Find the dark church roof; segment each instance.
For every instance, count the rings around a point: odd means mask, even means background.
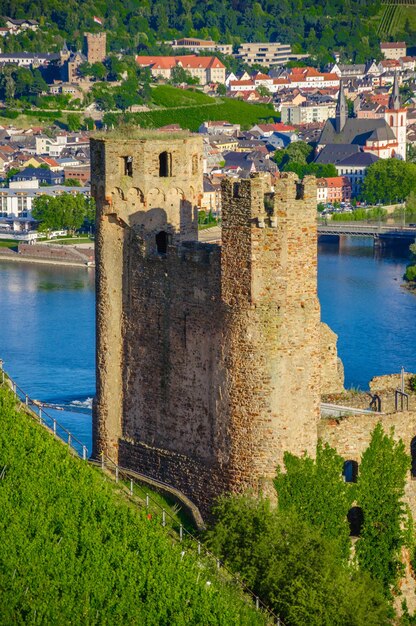
[[[326,164],[337,164],[347,158],[351,156],[357,155],[360,151],[360,147],[358,145],[350,144],[328,144],[320,151],[315,160],[315,163]]]
[[[371,140],[378,141],[394,141],[395,137],[394,133],[385,120],[381,118],[375,119],[368,119],[348,118],[341,132],[337,133],[335,126],[335,119],[328,119],[323,129],[319,142],[320,145],[337,144],[354,144],[360,146],[365,146],[367,141]]]
[[[339,145],[335,144],[329,144],[320,151],[315,160],[315,163],[326,164],[331,163],[338,166],[348,166],[367,167],[380,159],[375,155],[368,152],[364,152],[360,150],[359,146],[353,144],[351,145],[343,144]]]
[[[358,153],[351,155],[343,160],[336,164],[340,166],[345,166],[368,167],[372,164],[379,160],[379,157],[371,153],[367,152],[358,152]]]

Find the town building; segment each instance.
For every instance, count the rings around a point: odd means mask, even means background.
[[[38,181],[40,185],[62,185],[64,181],[64,175],[62,170],[55,172],[50,169],[39,167],[34,168],[32,167],[27,167],[10,178],[10,182],[34,181]]]
[[[273,85],[270,91],[277,92],[284,89],[327,89],[332,87],[339,88],[340,84],[340,79],[338,75],[334,73],[320,72],[314,68],[304,67],[296,67],[284,72],[278,77],[273,80]]]
[[[320,103],[307,100],[306,101],[297,106],[293,105],[282,104],[281,109],[281,119],[283,123],[297,125],[319,122],[324,122],[335,115],[336,103],[333,101]]]
[[[3,34],[8,34],[17,35],[27,30],[35,31],[39,29],[39,24],[36,20],[28,19],[16,19],[8,17],[4,17],[5,25],[5,29],[7,32]]]
[[[336,203],[344,202],[348,202],[351,198],[351,184],[349,178],[346,176],[338,176],[336,177],[328,177],[324,178],[327,188],[327,202],[332,204]]]
[[[290,61],[297,60],[301,58],[305,58],[310,55],[297,55],[292,53],[290,44],[275,43],[269,42],[271,43],[244,43],[239,46],[237,55],[241,60],[250,65],[259,64],[264,66],[279,65],[285,65]]]
[[[390,97],[388,107],[385,112],[384,118],[349,118],[343,85],[340,89],[335,118],[328,119],[322,131],[318,144],[318,151],[328,145],[337,144],[340,148],[344,145],[346,157],[350,154],[349,145],[359,146],[363,152],[370,152],[381,158],[387,158],[396,157],[406,160],[406,110],[401,107],[397,74],[396,76],[393,91]]]
[[[219,83],[224,84],[226,76],[226,69],[223,63],[217,58],[213,56],[208,56],[186,55],[184,56],[174,56],[170,57],[162,56],[136,56],[136,63],[141,67],[149,67],[153,77],[158,78],[170,79],[172,75],[172,70],[176,67],[181,67],[188,72],[194,78],[198,79],[200,85],[205,85],[211,83]]]
[[[241,124],[233,124],[227,121],[205,121],[199,126],[198,133],[210,135],[215,135],[219,134],[224,135],[232,135],[239,134],[241,130]]]
[[[98,62],[103,62],[106,57],[106,32],[92,33],[86,32],[84,34],[86,50],[86,55],[88,63],[92,64]]]
[[[361,190],[361,187],[370,166],[379,160],[378,156],[369,152],[363,152],[358,145],[351,144],[347,146],[335,144],[331,144],[326,146],[320,151],[315,160],[315,163],[322,164],[333,164],[336,168],[338,176],[348,177],[350,184],[352,197],[358,196]]]
[[[32,68],[47,66],[52,63],[60,62],[60,53],[42,53],[20,52],[15,53],[0,53],[0,66],[8,64],[16,65],[20,67],[34,67]]]
[[[209,40],[205,40],[189,37],[178,39],[171,42],[168,42],[174,50],[178,50],[185,49],[197,53],[202,51],[215,52],[217,51],[227,55],[231,55],[233,50],[232,44],[222,44]]]
[[[401,58],[406,56],[406,42],[381,42],[380,47],[381,51],[385,59],[390,59],[397,60]]]

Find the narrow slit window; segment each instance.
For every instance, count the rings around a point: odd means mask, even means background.
[[[123,173],[125,176],[132,177],[133,175],[133,157],[131,156],[125,156],[127,157],[123,157]]]
[[[159,155],[159,177],[172,177],[172,156],[169,152],[165,151]]]

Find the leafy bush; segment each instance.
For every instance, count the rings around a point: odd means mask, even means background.
[[[308,456],[300,457],[285,452],[284,459],[285,473],[278,466],[275,485],[278,496],[279,508],[283,511],[292,511],[301,516],[303,520],[319,529],[324,535],[338,544],[342,555],[348,557],[350,546],[349,536],[350,532],[347,515],[354,499],[354,485],[345,483],[342,475],[344,460],[336,451],[327,444],[319,442],[317,449],[316,460]]]
[[[404,276],[404,279],[409,282],[415,282],[416,280],[416,265],[409,265],[406,269]]]
[[[186,544],[174,545],[157,518],[150,519],[120,495],[120,490],[97,470],[71,455],[67,448],[29,418],[16,410],[14,399],[10,391],[0,388],[0,472],[1,476],[0,501],[0,611],[2,624],[82,624],[115,626],[119,624],[162,625],[204,624],[221,625],[239,624],[247,626],[265,624],[265,619],[238,591],[224,580],[219,580],[208,564],[186,549]]]
[[[370,444],[363,454],[360,466],[360,473],[357,488],[357,501],[362,508],[364,516],[361,537],[356,546],[357,559],[361,569],[368,572],[372,577],[381,583],[388,597],[404,569],[401,560],[401,549],[406,543],[406,526],[408,515],[403,500],[406,477],[410,467],[410,459],[406,452],[402,441],[396,442],[393,437],[393,433],[385,434],[380,422],[373,431]]]
[[[280,615],[287,626],[377,626],[390,624],[388,604],[382,595],[379,585],[368,576],[357,571],[351,564],[340,561],[337,545],[293,512],[272,510],[267,500],[259,500],[246,496],[221,499],[214,511],[219,523],[208,533],[212,547],[275,612]]]
[[[18,117],[19,113],[18,111],[4,109],[0,109],[0,113],[1,117],[3,117],[11,119],[15,119]]]

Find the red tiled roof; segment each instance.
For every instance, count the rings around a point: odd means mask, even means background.
[[[335,188],[342,187],[348,185],[350,185],[350,182],[348,178],[344,176],[339,176],[335,177],[330,177],[323,179],[326,181],[328,188]]]
[[[406,48],[406,43],[404,42],[384,42],[380,44],[380,48],[383,49],[383,48],[388,49],[402,48]]]
[[[182,56],[136,56],[136,64],[144,66],[153,66],[158,69],[171,69],[179,64],[185,68],[189,68],[193,69],[198,67],[206,69],[211,68],[226,68],[217,57],[211,56],[204,57],[195,55],[184,55]]]

